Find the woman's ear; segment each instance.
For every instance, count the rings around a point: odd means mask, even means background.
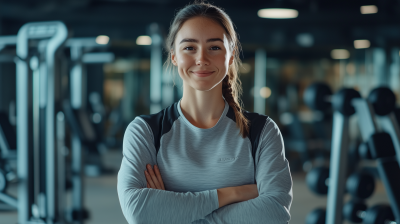
[[[171,57],[171,61],[174,66],[177,66],[176,57],[172,49],[170,53]]]
[[[233,51],[231,56],[229,60],[229,65],[231,65],[233,63],[234,59],[235,51]]]

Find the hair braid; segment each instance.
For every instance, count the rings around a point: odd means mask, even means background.
[[[239,102],[238,101],[238,97],[240,90],[236,88],[233,88],[232,82],[240,82],[237,78],[232,75],[227,74],[223,80],[222,87],[222,92],[224,97],[227,102],[233,109],[235,114],[236,122],[237,125],[241,131],[243,138],[247,137],[249,134],[249,122],[242,112],[242,109]],[[238,83],[233,83],[236,84]]]

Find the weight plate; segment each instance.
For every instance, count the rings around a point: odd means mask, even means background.
[[[327,180],[329,177],[329,169],[325,167],[318,167],[313,169],[307,174],[306,178],[306,182],[309,188],[315,193],[321,195],[326,195],[328,191]]]

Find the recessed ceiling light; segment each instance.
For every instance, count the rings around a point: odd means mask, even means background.
[[[377,6],[373,5],[364,5],[366,6],[361,6],[360,8],[361,14],[374,14],[378,12],[378,10]]]
[[[96,43],[101,45],[105,45],[108,44],[110,38],[108,36],[104,35],[99,35],[96,39]]]
[[[139,45],[150,45],[152,44],[152,40],[150,36],[139,36],[136,41],[136,44]]]
[[[355,40],[354,43],[354,48],[356,49],[360,49],[369,48],[370,46],[370,41],[365,39],[363,40]]]
[[[258,11],[258,16],[262,18],[281,19],[287,19],[294,18],[298,17],[298,11],[293,9],[281,8],[270,8],[266,9],[262,9]]]
[[[350,54],[348,50],[344,49],[335,49],[331,51],[331,57],[334,59],[348,59],[350,56]]]

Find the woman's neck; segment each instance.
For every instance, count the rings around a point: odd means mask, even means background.
[[[208,91],[199,91],[189,86],[184,86],[183,96],[180,105],[182,112],[188,121],[193,125],[197,127],[206,129],[211,128],[215,126],[224,110],[225,104],[224,100],[222,97],[222,83],[221,83],[212,89]]]

